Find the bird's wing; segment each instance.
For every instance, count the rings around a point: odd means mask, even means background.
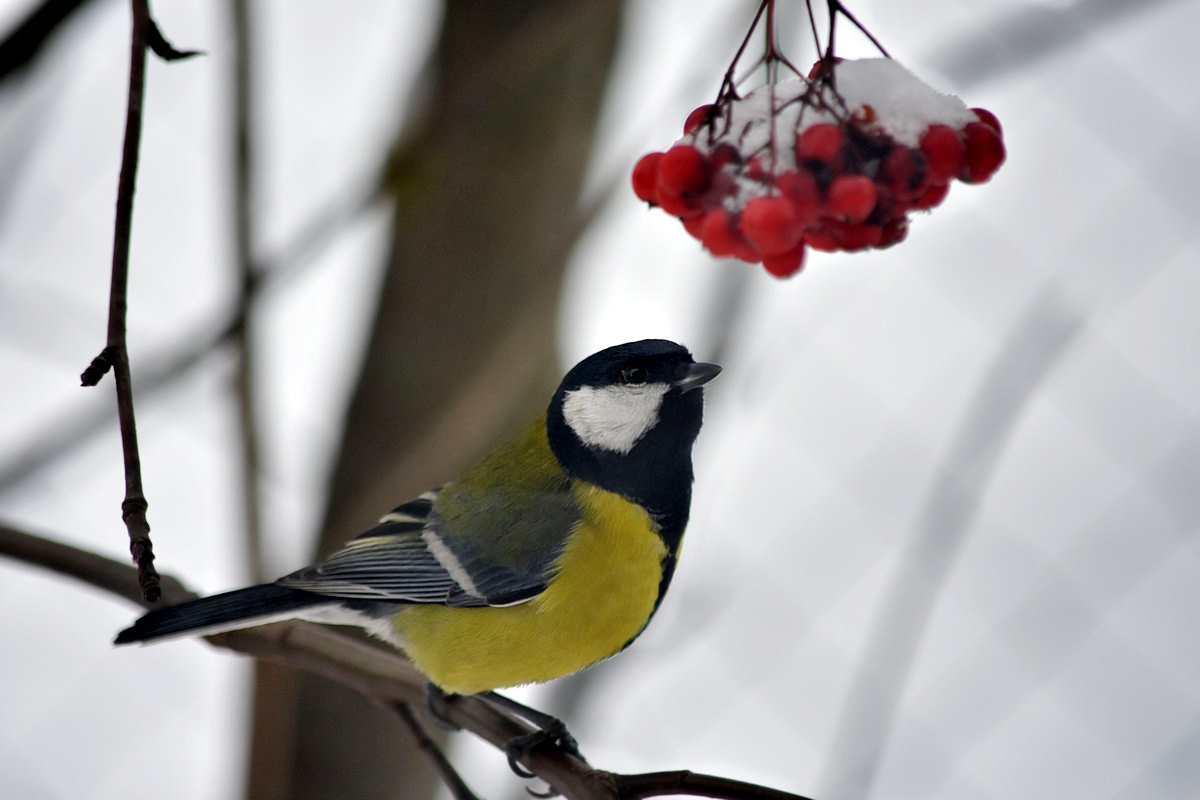
[[[543,591],[573,520],[564,520],[561,514],[528,519],[501,496],[480,507],[488,510],[465,521],[453,515],[448,521],[438,512],[438,489],[394,509],[375,526],[352,541],[325,561],[279,579],[279,585],[339,598],[466,606],[502,606],[525,602]],[[561,535],[547,536],[548,525],[561,526]]]

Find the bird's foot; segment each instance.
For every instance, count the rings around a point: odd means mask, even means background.
[[[516,716],[534,725],[538,730],[516,737],[508,742],[505,747],[510,767],[517,775],[527,779],[536,776],[520,764],[532,751],[551,747],[587,763],[578,746],[577,742],[560,719],[551,715],[517,702],[503,695],[492,692],[486,692],[479,696],[491,704]]]
[[[547,725],[533,732],[512,739],[504,746],[509,765],[513,772],[523,778],[535,778],[535,774],[524,767],[520,763],[534,750],[551,747],[586,762],[578,747],[578,743],[569,732],[563,722],[556,718],[550,718]]]
[[[449,719],[446,710],[446,703],[449,696],[441,689],[431,682],[426,685],[426,702],[427,708],[435,722],[444,729],[457,732],[461,727]]]

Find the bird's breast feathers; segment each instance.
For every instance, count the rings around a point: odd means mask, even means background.
[[[647,511],[620,496],[587,484],[576,483],[572,490],[581,515],[552,567],[554,577],[544,591],[524,603],[501,607],[451,608],[439,605],[415,605],[402,608],[393,619],[396,631],[418,668],[446,691],[467,694],[490,689],[548,680],[578,670],[618,652],[642,630],[656,607],[667,549]]]

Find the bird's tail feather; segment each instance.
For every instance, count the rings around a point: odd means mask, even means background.
[[[330,598],[274,584],[264,584],[197,599],[151,611],[140,618],[130,627],[117,634],[114,644],[142,642],[183,635],[202,636],[296,617],[303,610],[331,603]]]

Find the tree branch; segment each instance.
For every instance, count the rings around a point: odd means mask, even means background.
[[[762,786],[717,776],[696,773],[686,770],[613,776],[617,795],[622,800],[668,795],[684,795],[737,800],[811,800],[800,796]]]
[[[35,6],[29,9],[25,15],[0,42],[0,82],[27,66],[37,57],[51,40],[65,25],[75,13],[87,6],[87,0],[43,0]]]
[[[425,707],[426,678],[397,651],[376,646],[316,624],[293,621],[208,636],[209,644],[312,672],[357,691],[388,709]],[[800,796],[729,779],[683,771],[625,775],[594,769],[577,757],[556,749],[533,750],[521,760],[523,765],[563,796],[580,800],[615,800],[676,794],[744,800],[808,800]],[[148,601],[132,591],[137,570],[111,559],[38,536],[0,522],[0,554],[63,574],[150,608]],[[503,751],[509,740],[532,732],[528,725],[504,714],[484,700],[469,696],[449,696],[442,709],[447,720]],[[195,596],[167,575],[162,580],[163,598],[173,603]]]
[[[478,800],[477,796],[473,793],[449,761],[436,741],[432,738],[407,704],[395,703],[392,708],[410,732],[417,747],[426,754],[455,800]]]
[[[252,33],[250,12],[246,0],[230,0],[228,6],[233,37],[232,111],[231,115],[232,171],[231,213],[235,238],[235,268],[238,290],[236,305],[239,321],[234,336],[237,345],[236,398],[241,456],[241,483],[246,545],[250,575],[256,583],[265,580],[263,561],[260,489],[259,480],[261,451],[256,409],[254,319],[259,282],[252,254],[254,231],[252,211],[253,190],[252,144],[252,79],[250,67]]]
[[[80,377],[84,386],[94,386],[110,367],[114,373],[126,484],[125,495],[122,505],[122,518],[128,531],[131,555],[138,567],[138,583],[146,600],[154,603],[161,595],[160,578],[153,564],[154,556],[146,512],[148,506],[142,484],[126,335],[127,294],[132,217],[142,125],[147,44],[151,23],[147,0],[132,0],[132,22],[130,67],[125,129],[116,205],[107,339],[106,346]]]

